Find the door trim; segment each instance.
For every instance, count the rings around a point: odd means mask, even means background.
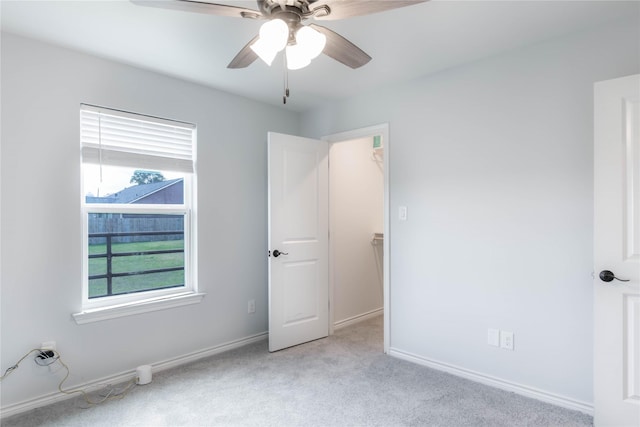
[[[383,307],[384,351],[385,355],[389,353],[390,343],[390,240],[391,237],[390,228],[389,183],[389,155],[390,149],[389,126],[388,122],[376,125],[329,135],[319,138],[324,141],[328,141],[331,144],[367,137],[372,137],[376,135],[381,135],[384,145],[383,169],[384,171],[384,197],[383,230],[384,235],[383,246]],[[334,334],[334,284],[333,277],[330,273],[329,282],[329,334]],[[332,262],[331,243],[330,245],[329,263],[331,272],[332,266]],[[331,224],[329,224],[329,231],[331,234]]]

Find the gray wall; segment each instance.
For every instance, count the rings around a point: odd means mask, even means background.
[[[167,360],[263,332],[267,330],[266,187],[266,131],[299,133],[297,114],[178,80],[6,34],[2,34],[1,250],[1,350],[2,370],[7,368],[26,352],[49,340],[56,340],[59,352],[72,371],[67,387],[135,369],[139,365]],[[79,103],[88,103],[195,123],[198,127],[197,167],[198,171],[198,233],[199,289],[207,294],[200,304],[77,326],[70,314],[81,311],[81,237],[79,123]],[[44,375],[35,364],[27,362],[2,383],[2,407],[55,391],[63,372]],[[256,314],[247,314],[248,299],[256,299]]]
[[[631,20],[523,49],[332,104],[303,114],[303,135],[317,137],[386,122],[390,123],[390,140],[385,153],[390,159],[390,304],[391,350],[425,362],[439,362],[511,384],[535,388],[584,403],[588,407],[592,402],[592,258],[593,82],[640,72],[638,16]],[[515,332],[515,352],[487,346],[487,328],[495,328]],[[397,221],[398,206],[408,206],[408,222]]]

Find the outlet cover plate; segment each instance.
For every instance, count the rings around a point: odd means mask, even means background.
[[[505,331],[501,331],[500,334],[500,347],[504,349],[513,351],[514,349],[514,334],[513,332]]]

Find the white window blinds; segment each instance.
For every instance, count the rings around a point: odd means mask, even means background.
[[[194,149],[195,125],[191,124],[107,109],[83,104],[80,110],[80,135],[82,151],[82,162],[90,163],[190,173],[194,172],[195,151]]]

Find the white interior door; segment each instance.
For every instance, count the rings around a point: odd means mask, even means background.
[[[327,336],[328,330],[328,142],[269,132],[268,137],[268,167],[269,181],[268,185],[269,275],[269,350],[274,351]]]
[[[599,427],[606,426],[640,426],[640,75],[595,83],[594,200],[594,272],[594,424]]]

